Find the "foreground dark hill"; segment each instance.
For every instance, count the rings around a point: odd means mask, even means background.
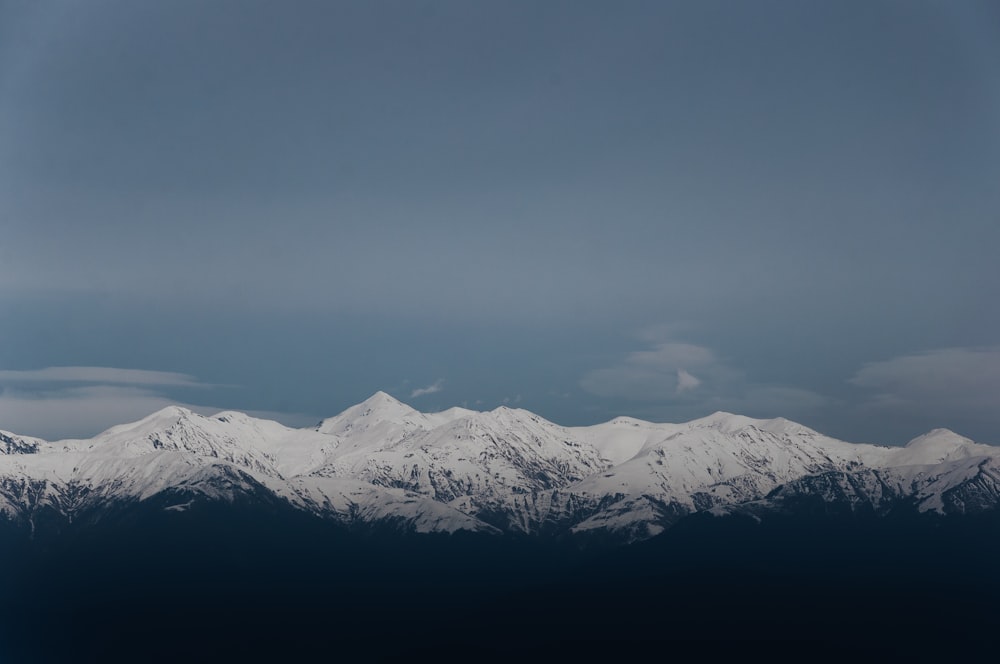
[[[913,653],[946,646],[953,655],[989,651],[991,635],[1000,623],[1000,519],[995,512],[951,517],[898,511],[890,517],[853,513],[831,514],[807,503],[768,517],[693,515],[659,536],[632,546],[582,549],[572,543],[525,537],[502,538],[472,533],[416,535],[371,528],[346,528],[277,504],[248,502],[212,502],[178,513],[143,504],[103,522],[55,537],[26,539],[7,530],[2,537],[5,570],[0,623],[0,653],[5,661],[274,661],[288,659],[392,661],[428,656],[445,661],[639,655],[650,651],[666,659],[685,653],[722,653],[823,647],[823,652],[862,653],[874,648]]]

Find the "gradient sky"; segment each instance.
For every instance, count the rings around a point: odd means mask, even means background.
[[[721,409],[762,417],[785,416],[846,440],[900,444],[932,427],[947,427],[984,442],[1000,442],[1000,6],[990,2],[341,2],[0,0],[0,428],[52,438],[93,433],[171,402],[268,414],[290,424],[309,424],[383,389],[423,410],[516,404],[563,424],[590,424],[623,414],[661,421],[683,421]]]

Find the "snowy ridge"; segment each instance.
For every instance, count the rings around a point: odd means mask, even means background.
[[[0,430],[0,455],[23,454],[31,454],[37,452],[45,442],[40,439],[22,436],[17,435],[9,432]]]
[[[78,524],[99,519],[103,513],[159,498],[167,510],[182,512],[195,501],[231,501],[247,497],[274,502],[346,525],[382,525],[406,531],[602,535],[622,542],[649,538],[694,512],[759,514],[782,509],[805,496],[823,501],[832,510],[886,512],[905,504],[919,512],[958,513],[995,509],[1000,502],[1000,450],[939,428],[896,448],[842,442],[783,418],[761,420],[720,412],[687,423],[659,424],[623,417],[590,427],[562,427],[526,410],[502,407],[485,413],[459,408],[424,414],[381,392],[310,429],[297,429],[229,410],[207,418],[174,405],[131,423],[115,426],[90,439],[50,442],[0,431],[0,515],[32,528],[40,514]]]
[[[532,519],[522,513],[524,496],[570,484],[608,466],[608,462],[592,447],[572,440],[566,430],[529,412],[503,407],[482,413],[475,412],[452,419],[445,418],[442,424],[409,432],[391,446],[377,439],[368,442],[368,430],[361,433],[362,441],[352,441],[334,452],[329,465],[318,472],[323,475],[358,478],[376,485],[406,489],[428,496],[468,513],[483,517],[506,529],[530,531]]]

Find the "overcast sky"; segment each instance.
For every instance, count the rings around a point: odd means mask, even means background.
[[[723,409],[760,417],[785,416],[846,440],[900,444],[932,427],[947,427],[984,442],[1000,442],[1000,6],[990,2],[554,2],[0,1],[0,428],[52,438],[92,433],[174,402],[210,409],[236,408],[304,426],[383,389],[418,408],[522,406],[562,424],[591,424],[620,414],[679,422]]]

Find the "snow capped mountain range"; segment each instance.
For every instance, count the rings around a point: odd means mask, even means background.
[[[136,422],[115,426],[91,439],[50,442],[0,431],[0,513],[9,521],[33,530],[39,517],[76,525],[96,522],[108,513],[144,503],[180,513],[201,501],[258,501],[276,503],[347,525],[378,525],[419,532],[457,532],[608,536],[617,541],[635,541],[653,536],[693,513],[761,515],[786,508],[806,496],[836,511],[884,513],[901,509],[947,514],[991,510],[1000,504],[1000,448],[976,443],[944,429],[932,431],[899,448],[837,441],[786,419],[759,420],[721,412],[683,424],[659,424],[623,417],[591,427],[561,427],[525,410],[502,407],[486,413],[457,408],[438,413],[421,413],[382,392],[309,429],[297,429],[232,411],[208,417],[172,406]]]

